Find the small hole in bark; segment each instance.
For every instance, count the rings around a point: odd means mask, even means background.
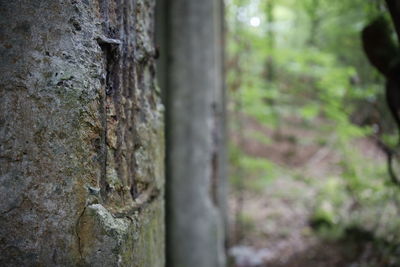
[[[111,95],[112,93],[112,87],[110,87],[106,89],[106,95]]]
[[[106,187],[106,192],[110,192],[111,190],[111,188],[109,184],[107,182]]]
[[[137,194],[137,189],[135,185],[131,185],[130,190],[131,195],[133,198],[134,199],[137,197],[138,193]]]
[[[71,17],[70,22],[76,31],[78,31],[82,30],[82,28],[79,22],[75,20],[77,19],[74,18],[72,18]]]

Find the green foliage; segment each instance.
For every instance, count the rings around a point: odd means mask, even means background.
[[[317,182],[295,169],[288,170],[273,161],[246,153],[239,141],[231,145],[232,182],[259,193],[274,179],[300,178],[319,188],[312,221],[324,221],[321,232],[324,236],[338,237],[343,234],[346,227],[355,225],[366,228],[387,239],[400,241],[400,232],[395,228],[400,226],[400,221],[397,217],[398,190],[389,183],[385,163],[381,156],[367,157],[355,143],[361,140],[365,140],[376,132],[376,125],[387,125],[387,114],[382,101],[383,89],[382,79],[369,64],[362,51],[359,35],[364,25],[372,18],[384,11],[379,1],[345,0],[336,1],[320,0],[274,0],[273,21],[267,26],[265,1],[249,1],[230,0],[227,6],[228,33],[227,38],[227,81],[230,92],[230,112],[235,116],[230,129],[241,138],[268,145],[277,141],[265,131],[252,132],[240,121],[247,117],[275,133],[279,133],[289,121],[296,121],[298,128],[314,129],[318,136],[310,141],[322,147],[330,146],[338,154],[340,173],[321,178],[322,182]],[[391,132],[382,136],[385,143],[395,145],[397,136]],[[251,25],[251,18],[260,18],[261,25]],[[293,144],[310,142],[305,137],[300,140],[292,140]],[[272,79],[268,74],[272,65],[275,74]],[[382,221],[382,213],[387,217]]]
[[[247,155],[241,150],[236,146],[232,144],[230,147],[230,162],[235,170],[231,173],[230,177],[230,181],[233,186],[237,189],[241,190],[242,188],[261,193],[264,188],[276,177],[282,176],[283,170],[268,160],[261,158],[254,157]]]

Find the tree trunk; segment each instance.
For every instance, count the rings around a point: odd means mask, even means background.
[[[166,52],[167,65],[162,67],[168,75],[165,82],[167,110],[167,215],[167,243],[168,267],[213,267],[225,265],[224,250],[224,233],[222,209],[226,207],[224,201],[224,151],[224,100],[222,74],[221,2],[212,0],[170,0],[167,5],[169,11],[164,24],[169,26],[166,41],[161,47],[161,55]]]
[[[321,6],[320,0],[311,0],[310,2],[306,2],[306,5],[305,10],[307,14],[309,20],[310,26],[310,30],[307,42],[308,47],[309,46],[316,46],[317,40],[317,36],[322,18],[320,14],[319,15]]]
[[[266,42],[268,50],[268,55],[266,65],[266,78],[268,82],[273,82],[275,77],[275,72],[273,55],[275,54],[275,31],[274,27],[275,19],[274,14],[275,2],[272,0],[270,0],[266,2],[266,6],[267,28],[267,42]]]
[[[164,266],[164,171],[163,120],[159,94],[155,86],[153,31],[154,0],[113,0],[81,1],[45,0],[41,1],[19,0],[12,1],[0,0],[0,56],[0,100],[0,266],[72,266],[79,265],[102,266]]]

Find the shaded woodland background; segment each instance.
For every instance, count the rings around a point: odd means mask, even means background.
[[[398,138],[396,125],[388,110],[385,99],[384,78],[370,64],[362,48],[361,32],[366,25],[380,15],[391,21],[384,1],[369,1],[281,0],[259,1],[232,0],[226,2],[227,34],[227,81],[229,93],[230,137],[230,180],[232,185],[230,198],[233,246],[230,251],[239,266],[310,266],[396,266],[400,263],[398,246],[399,240],[399,188],[391,182],[387,172],[386,157],[376,140],[380,139],[394,148]]]

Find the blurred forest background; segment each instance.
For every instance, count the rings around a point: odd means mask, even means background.
[[[389,145],[395,145],[397,130],[384,101],[384,79],[369,63],[363,51],[360,37],[362,28],[379,15],[389,16],[384,3],[377,1],[349,0],[227,0],[226,4],[227,84],[229,95],[228,110],[230,117],[230,174],[232,186],[229,200],[232,211],[231,224],[230,256],[237,266],[296,266],[400,266],[400,252],[397,245],[400,241],[399,188],[392,184],[388,175],[385,155],[375,141],[379,138]]]

